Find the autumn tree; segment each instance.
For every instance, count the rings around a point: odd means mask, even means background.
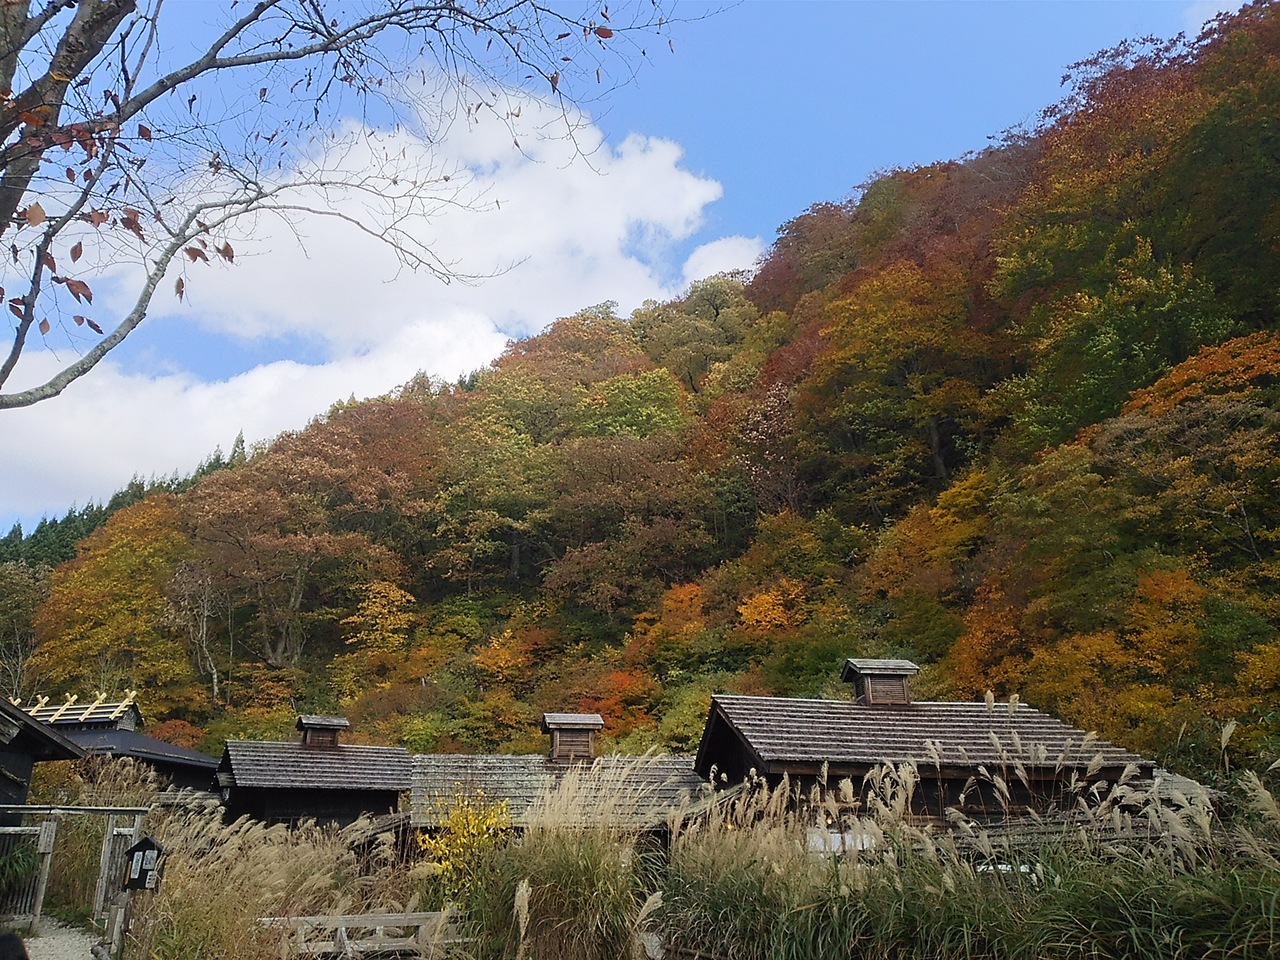
[[[121,511],[80,545],[78,557],[54,571],[48,598],[35,616],[38,645],[30,663],[45,680],[45,691],[82,694],[96,690],[120,696],[127,689],[137,689],[157,716],[200,709],[205,704],[190,657],[179,635],[168,627],[166,588],[180,562],[190,554],[191,546],[171,495],[157,495]]]
[[[393,578],[399,574],[400,562],[359,528],[358,519],[380,502],[379,491],[394,490],[396,480],[362,457],[344,433],[321,421],[301,434],[283,435],[270,450],[260,452],[237,469],[215,473],[187,494],[182,504],[201,558],[220,571],[225,587],[234,593],[237,606],[250,620],[262,661],[274,668],[295,667],[309,637],[308,615],[318,583],[326,578],[333,589],[372,578]]]
[[[664,367],[691,392],[696,393],[713,365],[731,357],[733,346],[743,338],[747,327],[756,320],[756,310],[746,299],[741,280],[731,275],[719,275],[694,284],[682,299],[664,304],[648,302],[632,314],[630,321],[639,343],[654,362]]]
[[[432,248],[424,224],[439,207],[474,203],[464,171],[445,166],[426,145],[439,141],[454,119],[512,121],[526,95],[549,96],[564,106],[565,134],[573,130],[568,97],[582,95],[586,81],[615,84],[627,80],[644,38],[665,31],[664,11],[656,4],[562,10],[529,0],[500,5],[383,0],[358,4],[310,0],[267,0],[200,11],[155,0],[91,0],[35,6],[22,0],[0,6],[0,235],[11,245],[2,280],[14,322],[11,344],[0,360],[0,388],[5,386],[38,336],[48,348],[70,348],[55,372],[36,375],[37,384],[0,392],[0,407],[26,406],[56,395],[95,366],[142,322],[167,275],[181,299],[191,271],[213,261],[234,262],[232,238],[252,231],[263,216],[336,218],[385,243],[403,264],[447,278],[459,275],[447,252]],[[117,312],[102,295],[108,272],[128,264],[133,300]],[[405,132],[419,139],[410,151]]]
[[[342,621],[341,626],[349,632],[345,642],[353,651],[334,658],[331,667],[332,684],[339,697],[346,702],[353,699],[364,689],[389,686],[406,654],[410,630],[415,622],[411,608],[415,599],[395,584],[384,580],[376,580],[360,586],[360,598],[356,612]]]
[[[909,262],[894,263],[827,308],[826,344],[798,401],[810,451],[808,471],[820,477],[829,497],[841,501],[853,516],[878,518],[897,512],[931,487],[940,490],[962,460],[961,443],[976,417],[975,409],[988,372],[983,362],[985,337],[967,325],[966,280],[948,269],[930,273]]]

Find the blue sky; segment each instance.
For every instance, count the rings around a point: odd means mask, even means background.
[[[510,337],[526,335],[583,306],[612,298],[628,311],[646,299],[676,296],[690,280],[720,269],[749,266],[771,241],[778,226],[815,202],[842,199],[879,170],[962,156],[1006,129],[1029,121],[1060,96],[1065,65],[1130,37],[1191,31],[1225,4],[1163,0],[1136,2],[839,2],[828,0],[748,0],[701,19],[713,7],[691,0],[677,4],[672,45],[654,44],[633,83],[586,107],[586,161],[555,141],[512,152],[508,135],[491,127],[455,131],[437,149],[480,172],[478,181],[502,209],[434,220],[429,227],[445,251],[479,273],[517,266],[484,283],[448,286],[399,273],[385,255],[323,225],[303,225],[304,250],[292,235],[262,232],[237,242],[237,265],[200,275],[182,304],[166,300],[112,358],[60,397],[25,410],[0,411],[0,530],[109,496],[132,477],[187,472],[218,445],[226,449],[241,430],[251,443],[300,426],[339,399],[385,393],[420,369],[449,379],[488,362]],[[210,7],[188,2],[168,8],[189,15]]]

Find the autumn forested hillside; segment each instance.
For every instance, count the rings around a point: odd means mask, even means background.
[[[1222,724],[1239,721],[1231,751],[1270,761],[1280,746],[1280,11],[1253,6],[1192,44],[1129,44],[1075,67],[1066,98],[1038,125],[970,158],[885,174],[844,201],[817,204],[788,223],[752,278],[710,277],[677,302],[648,304],[625,318],[605,303],[557,321],[459,384],[415,381],[378,400],[343,405],[264,448],[212,460],[192,482],[129,496],[51,572],[20,535],[0,543],[0,624],[6,688],[23,695],[137,689],[154,730],[213,749],[225,736],[283,734],[299,710],[347,713],[361,736],[425,751],[540,750],[537,720],[544,710],[599,711],[615,746],[693,748],[712,691],[839,696],[838,665],[848,656],[905,656],[924,665],[916,690],[929,699],[1009,693],[1192,773],[1220,766]]]

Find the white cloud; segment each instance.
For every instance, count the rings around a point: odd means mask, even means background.
[[[241,429],[250,442],[302,425],[336,400],[382,394],[422,370],[448,378],[482,366],[500,352],[507,337],[537,331],[558,317],[608,298],[627,311],[647,299],[676,296],[694,278],[753,263],[763,247],[758,239],[734,237],[703,245],[681,264],[675,251],[700,227],[706,206],[721,196],[720,184],[681,169],[682,151],[676,143],[637,135],[612,145],[590,124],[578,127],[575,144],[537,138],[534,131],[554,119],[527,105],[518,149],[497,121],[449,133],[431,162],[454,169],[491,209],[481,212],[449,208],[416,227],[465,272],[498,274],[477,284],[445,284],[426,274],[401,271],[382,245],[332,219],[312,218],[299,226],[300,246],[284,223],[261,220],[250,238],[237,238],[235,266],[189,266],[186,304],[176,303],[166,282],[147,321],[131,336],[131,351],[110,358],[59,397],[27,409],[0,411],[0,533],[10,522],[105,498],[133,477],[188,472],[220,444],[225,450]],[[208,383],[187,372],[181,354],[156,364],[146,345],[148,327],[172,332],[194,324],[217,340],[305,339],[313,364],[281,360]],[[24,358],[24,382],[32,382],[52,361],[37,354]],[[393,148],[410,153],[426,149],[400,135]],[[124,365],[146,356],[150,375]]]
[[[758,237],[730,236],[697,247],[687,258],[684,268],[684,279],[685,285],[718,273],[749,269],[754,266],[765,251],[765,243]]]

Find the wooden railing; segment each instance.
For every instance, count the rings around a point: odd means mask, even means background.
[[[407,954],[432,956],[444,953],[450,945],[465,942],[447,912],[366,913],[365,914],[263,918],[260,922],[267,927],[280,929],[282,940],[281,956],[302,958],[319,957],[340,957],[345,958]]]

